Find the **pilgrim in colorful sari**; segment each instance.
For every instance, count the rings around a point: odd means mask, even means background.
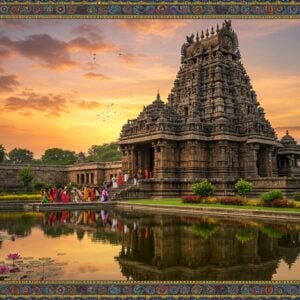
[[[121,186],[123,182],[123,179],[121,173],[119,173],[117,183],[118,181],[118,186]]]
[[[84,201],[88,201],[89,195],[87,187],[84,187],[83,196]]]
[[[49,203],[48,190],[46,189],[43,190],[42,203]]]
[[[91,201],[95,201],[96,199],[95,189],[94,188],[90,188],[90,199]]]

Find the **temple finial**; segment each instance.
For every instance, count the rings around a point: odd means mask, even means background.
[[[286,134],[287,135],[289,135],[289,131],[287,129]]]
[[[209,35],[209,32],[207,28],[206,32],[206,36],[208,39]]]
[[[212,25],[211,31],[211,35],[214,35],[214,27]]]
[[[201,39],[204,39],[204,34],[202,29],[201,34]]]
[[[158,88],[157,95],[157,99],[160,99],[160,93]]]
[[[196,40],[198,43],[199,41],[199,35],[197,31]]]
[[[219,33],[220,29],[219,31],[219,25],[217,24],[216,32]]]

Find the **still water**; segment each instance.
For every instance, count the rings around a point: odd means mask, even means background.
[[[174,216],[129,212],[118,210],[101,210],[99,211],[27,212],[12,212],[0,213],[0,276],[1,280],[24,279],[40,280],[49,279],[82,280],[300,280],[300,224],[280,224],[275,222],[239,221],[206,217]]]

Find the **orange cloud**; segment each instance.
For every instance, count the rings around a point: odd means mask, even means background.
[[[16,87],[20,86],[20,84],[18,80],[16,75],[8,75],[4,76],[0,76],[0,93],[3,92],[13,92]]]
[[[99,80],[111,80],[112,78],[103,74],[99,73],[90,72],[88,73],[82,75],[82,76],[88,79]]]
[[[0,35],[0,46],[4,47],[5,51],[9,50],[17,53],[27,58],[37,60],[41,62],[43,66],[53,69],[68,67],[76,65],[75,61],[72,61],[68,52],[68,43],[60,41],[53,38],[47,34],[35,34],[27,37],[21,40],[13,40],[8,37],[4,35]]]
[[[83,101],[79,102],[78,106],[82,108],[93,109],[101,106],[101,103],[94,101]]]
[[[140,54],[126,53],[119,53],[119,58],[121,62],[127,66],[136,66],[140,63],[142,63],[146,58],[147,60],[148,56],[144,54]]]
[[[92,41],[87,38],[83,37],[78,37],[68,42],[68,49],[78,51],[85,51],[90,53],[90,52],[94,51],[103,52],[112,51],[118,49],[112,44],[110,44],[101,39],[96,39]]]
[[[164,20],[120,20],[117,24],[122,28],[139,34],[144,36],[151,35],[162,37],[166,37],[175,35],[177,29],[187,26],[191,22],[187,20],[179,20],[181,21],[173,20],[168,20],[167,22]]]
[[[80,50],[89,52],[93,51],[102,52],[115,51],[119,48],[115,44],[107,41],[105,39],[101,34],[101,31],[98,25],[92,24],[84,23],[86,24],[81,24],[76,27],[72,32],[76,33],[76,34],[80,33],[80,37],[75,38],[68,43],[69,49],[77,51]]]
[[[46,113],[46,115],[55,117],[60,115],[63,112],[67,112],[66,106],[67,102],[65,96],[60,94],[54,95],[50,93],[45,95],[41,94],[38,94],[34,92],[24,92],[18,96],[14,96],[4,99],[4,106],[5,110],[27,112],[31,110],[42,112]]]

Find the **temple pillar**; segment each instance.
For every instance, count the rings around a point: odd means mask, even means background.
[[[250,144],[252,145],[249,145],[250,150],[249,157],[248,167],[250,171],[250,176],[253,177],[259,177],[258,172],[258,165],[257,167],[258,161],[258,157],[259,145],[255,144]]]

